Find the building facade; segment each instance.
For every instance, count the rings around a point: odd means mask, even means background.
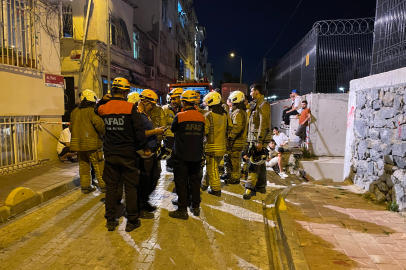
[[[46,160],[52,160],[57,158],[56,151],[56,141],[46,130],[59,137],[60,126],[40,124],[40,122],[60,121],[64,111],[64,96],[63,79],[61,73],[59,37],[59,23],[60,19],[58,7],[47,2],[22,0],[0,0],[0,76],[2,97],[0,101],[0,174],[6,173],[33,166]]]

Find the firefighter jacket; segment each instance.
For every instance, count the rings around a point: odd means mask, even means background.
[[[233,125],[231,130],[229,133],[228,139],[233,142],[233,145],[232,150],[242,150],[246,143],[247,129],[247,124],[248,120],[246,111],[245,110],[245,105],[241,104],[237,104],[236,106],[231,113],[230,117]]]
[[[177,109],[172,107],[171,103],[166,105],[165,104],[162,108],[164,112],[165,122],[165,127],[171,128],[171,126],[177,113]],[[174,135],[170,129],[169,129],[165,132],[165,136],[168,137],[174,137]]]
[[[156,128],[157,128],[166,126],[166,122],[164,112],[161,106],[157,105],[156,105],[154,109],[150,112],[150,117],[152,120],[154,130]],[[163,137],[164,136],[160,135],[156,137],[159,142],[162,141]]]
[[[204,115],[205,121],[205,133],[206,137],[205,152],[207,155],[214,156],[222,156],[226,153],[227,134],[232,128],[232,123],[230,118],[221,105],[219,104],[211,107],[211,110]]]
[[[71,120],[69,128],[71,132],[70,151],[87,151],[96,150],[101,148],[103,143],[100,136],[104,134],[104,122],[99,116],[95,114],[94,109],[96,103],[85,100],[79,104],[77,108],[72,111],[71,116]]]
[[[145,128],[143,125],[143,120],[140,114],[138,113],[137,108],[134,104],[127,102],[125,99],[117,97],[112,97],[109,101],[101,100],[96,106],[95,110],[103,119],[105,123],[105,135],[104,150],[105,156],[112,155],[119,155],[133,158],[137,157],[136,152],[141,153],[141,152],[149,149],[145,135]]]
[[[251,107],[251,114],[249,119],[248,136],[248,142],[257,143],[269,143],[272,138],[271,125],[271,109],[269,103],[265,100],[263,94]]]
[[[196,108],[189,108],[184,111],[178,113],[175,117],[173,122],[171,126],[171,130],[175,135],[174,146],[173,150],[172,157],[180,159],[186,161],[191,161],[196,162],[201,160],[203,155],[203,143],[205,128],[205,120],[203,115],[196,110]]]

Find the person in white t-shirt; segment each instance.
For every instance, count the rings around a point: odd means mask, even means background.
[[[294,104],[292,105],[292,109],[286,112],[285,117],[283,120],[286,126],[289,126],[290,124],[290,116],[293,115],[298,115],[301,111],[301,98],[298,94],[298,92],[296,89],[291,91],[294,99]]]
[[[70,147],[71,133],[68,127],[61,132],[57,146],[57,151],[59,158],[62,162],[67,160],[71,162],[77,162],[77,158],[76,160],[75,157],[78,153],[70,151]]]
[[[273,130],[273,139],[276,143],[276,146],[279,147],[283,147],[285,150],[289,148],[288,141],[289,143],[289,138],[287,137],[285,133],[279,132],[278,128],[276,127],[274,127]]]

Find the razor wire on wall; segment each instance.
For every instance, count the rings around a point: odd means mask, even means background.
[[[349,85],[349,81],[353,79],[364,77],[369,75],[373,41],[374,23],[374,18],[365,18],[361,19],[318,21],[304,38],[294,47],[273,67],[267,71],[267,85],[268,95],[272,95],[273,92],[288,91],[294,89],[298,89],[301,95],[313,92],[324,93],[336,93],[348,91]]]

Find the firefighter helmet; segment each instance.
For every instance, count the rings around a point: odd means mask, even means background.
[[[97,98],[96,93],[93,91],[89,89],[87,89],[82,92],[81,91],[80,99],[82,102],[85,98],[87,101],[96,102]]]
[[[182,94],[184,90],[182,89],[184,88],[176,88],[172,90],[169,94],[171,98],[174,97],[180,97]]]
[[[186,90],[188,91],[183,92],[181,96],[180,100],[183,101],[191,103],[196,103],[197,100],[198,102],[198,97],[195,91],[191,90]]]
[[[252,164],[256,165],[260,165],[265,163],[268,157],[269,153],[269,152],[267,148],[264,148],[259,151],[258,152],[255,146],[252,146],[250,150],[250,160]]]
[[[209,92],[204,98],[204,103],[205,101],[208,106],[212,106],[215,105],[220,104],[221,100],[221,97],[219,93],[215,92]]]
[[[140,95],[140,99],[142,100],[146,100],[154,104],[157,104],[158,100],[158,96],[157,95],[153,90],[147,89],[143,91],[142,91]]]
[[[245,99],[245,94],[243,92],[239,91],[234,91],[230,94],[229,98],[231,102],[232,103],[234,104],[243,102]]]
[[[128,94],[127,99],[127,101],[134,104],[139,102],[140,98],[140,96],[138,92],[130,92],[132,93]]]
[[[112,87],[123,91],[130,91],[130,84],[128,80],[124,78],[120,77],[116,77],[113,82]]]

